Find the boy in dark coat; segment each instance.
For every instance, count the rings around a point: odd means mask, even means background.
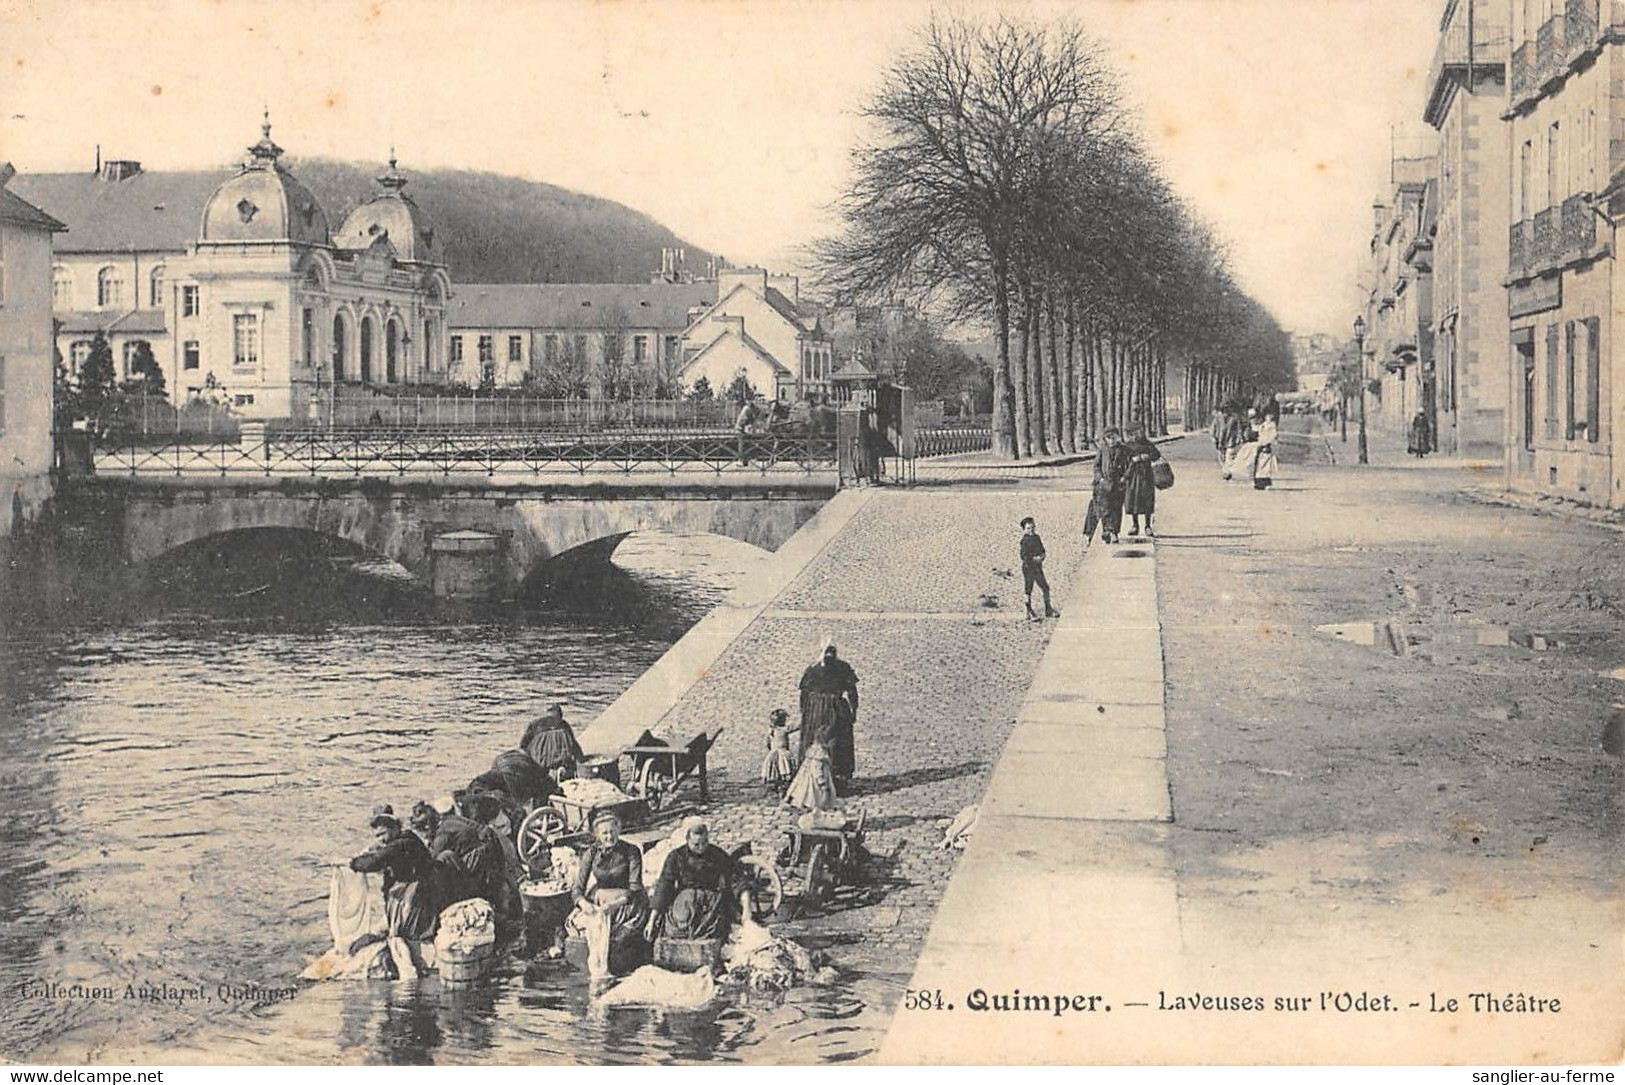
[[[1020,542],[1020,554],[1023,576],[1027,618],[1033,621],[1040,620],[1033,607],[1032,593],[1035,586],[1041,588],[1046,617],[1059,617],[1059,611],[1052,607],[1050,589],[1042,567],[1046,553],[1041,537],[1037,534],[1035,520],[1031,517],[1025,517],[1019,522],[1023,532]]]

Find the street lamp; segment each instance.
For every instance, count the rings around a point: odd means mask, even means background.
[[[1363,316],[1357,315],[1354,322],[1354,334],[1356,339],[1359,388],[1358,464],[1369,464],[1368,453],[1365,398],[1367,390],[1364,363],[1365,355],[1363,345],[1366,328]]]

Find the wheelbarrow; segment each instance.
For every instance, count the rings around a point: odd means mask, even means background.
[[[625,748],[621,755],[630,758],[632,768],[628,793],[644,800],[651,813],[656,813],[669,804],[672,796],[685,781],[698,779],[700,802],[708,802],[707,755],[722,732],[720,728],[711,734],[699,733],[685,745],[677,746],[664,742],[646,730],[635,745]]]
[[[851,883],[861,855],[865,835],[866,811],[860,810],[855,817],[837,812],[815,811],[803,816],[796,827],[785,831],[786,843],[779,856],[780,865],[800,873],[802,898],[820,905],[827,903],[838,885]]]

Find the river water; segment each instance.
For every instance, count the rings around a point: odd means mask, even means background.
[[[715,537],[631,537],[607,580],[575,586],[528,614],[442,611],[342,575],[288,578],[289,568],[320,565],[307,553],[222,569],[219,554],[160,576],[166,598],[117,619],[5,629],[0,647],[0,768],[6,795],[0,841],[0,1056],[31,1061],[498,1062],[847,1061],[873,1049],[880,1007],[896,983],[855,976],[838,988],[799,990],[782,1002],[733,1004],[693,1014],[593,1010],[581,971],[567,963],[514,971],[474,990],[444,990],[437,982],[297,984],[299,970],[327,947],[326,890],[331,866],[367,847],[369,808],[446,795],[515,744],[526,722],[555,700],[580,724],[610,702],[762,557],[750,547]],[[127,997],[166,987],[203,990],[203,1003]],[[292,1000],[267,1002],[254,991],[303,987]]]

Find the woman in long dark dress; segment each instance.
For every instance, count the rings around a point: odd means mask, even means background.
[[[1154,536],[1152,520],[1155,509],[1155,489],[1152,463],[1161,459],[1160,451],[1147,437],[1143,423],[1131,425],[1129,438],[1125,445],[1127,464],[1124,479],[1123,511],[1131,518],[1130,534],[1141,534],[1140,519],[1144,518],[1144,535]]]
[[[709,840],[709,823],[698,817],[685,821],[685,846],[673,850],[667,857],[655,889],[647,933],[651,941],[658,935],[679,939],[725,939],[749,905],[749,884],[738,861]]]
[[[800,681],[800,756],[803,761],[811,744],[821,742],[830,755],[834,777],[839,788],[844,790],[855,773],[854,723],[858,707],[857,676],[849,664],[839,658],[835,644],[825,642],[818,661],[807,668]]]
[[[375,846],[349,862],[351,870],[364,873],[382,873],[388,935],[405,941],[415,966],[422,970],[421,943],[432,940],[438,924],[439,906],[432,887],[433,861],[427,848],[419,837],[402,829],[401,823],[388,804],[375,808],[370,824],[376,839]]]
[[[562,706],[554,703],[545,713],[528,726],[518,747],[529,755],[543,770],[555,779],[573,776],[577,763],[583,759],[583,752],[572,730],[564,718]]]
[[[1103,433],[1094,464],[1091,504],[1084,532],[1086,539],[1092,536],[1097,524],[1103,543],[1115,544],[1121,528],[1123,505],[1122,481],[1127,467],[1127,456],[1121,440],[1121,431],[1115,427],[1108,427]]]
[[[617,976],[629,973],[647,961],[648,947],[644,932],[649,919],[649,901],[643,884],[642,853],[635,845],[620,839],[621,820],[613,813],[601,812],[593,820],[595,842],[583,856],[572,894],[577,903],[606,912],[609,924],[609,971]]]

